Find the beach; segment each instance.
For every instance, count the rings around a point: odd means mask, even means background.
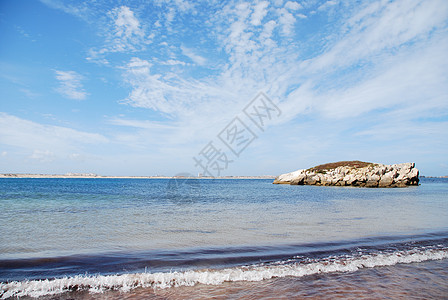
[[[217,1],[5,0],[0,2],[0,299],[54,300],[127,299],[448,299],[448,0],[294,1]]]
[[[448,294],[448,287],[446,283],[448,264],[446,259],[442,261],[434,261],[422,263],[391,266],[374,269],[364,269],[356,272],[313,275],[308,277],[296,278],[291,277],[287,278],[271,279],[260,282],[225,283],[221,285],[197,285],[193,287],[181,287],[170,289],[154,289],[137,288],[131,292],[107,291],[103,293],[92,294],[88,292],[78,293],[69,293],[61,295],[60,299],[97,299],[215,299],[353,299],[445,299]],[[55,299],[52,297],[43,297],[43,299]]]

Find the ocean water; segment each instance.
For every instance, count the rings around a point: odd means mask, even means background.
[[[371,189],[361,188],[273,185],[272,180],[222,179],[12,179],[0,179],[0,298],[85,299],[202,299],[206,298],[239,299],[284,299],[309,297],[318,299],[349,298],[448,298],[448,179],[422,178],[420,186],[397,189]]]

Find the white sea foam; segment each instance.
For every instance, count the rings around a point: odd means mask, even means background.
[[[54,295],[73,290],[87,290],[92,293],[101,293],[108,290],[117,290],[125,292],[138,287],[155,288],[165,288],[181,286],[193,286],[197,284],[218,285],[225,282],[248,281],[261,281],[267,279],[283,277],[300,277],[314,274],[338,272],[352,272],[364,268],[369,268],[444,259],[448,259],[448,248],[442,248],[434,249],[420,248],[410,250],[387,253],[383,252],[352,256],[329,257],[321,259],[303,261],[287,261],[270,264],[263,264],[259,265],[212,270],[194,270],[181,272],[159,273],[143,273],[116,275],[78,276],[49,280],[18,281],[0,284],[0,295],[1,299],[26,296],[37,297],[47,295]]]

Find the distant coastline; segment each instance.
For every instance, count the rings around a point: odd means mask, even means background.
[[[166,176],[162,175],[148,176],[112,176],[102,175],[91,173],[77,173],[55,174],[44,174],[22,173],[1,173],[0,178],[92,178],[131,179],[172,179],[176,178],[191,179],[275,179],[275,175],[248,176],[221,176],[217,177],[201,176],[196,177],[194,176]],[[448,176],[426,176],[420,175],[421,178],[448,178]]]
[[[273,179],[276,177],[273,175],[251,176],[221,176],[217,177],[201,176],[197,177],[193,176],[165,176],[161,175],[151,176],[110,176],[100,175],[92,173],[77,173],[55,174],[42,174],[20,173],[0,173],[0,178],[80,178],[115,179]]]

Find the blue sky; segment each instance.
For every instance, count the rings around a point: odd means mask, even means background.
[[[52,0],[32,1],[0,0],[0,173],[57,173],[78,172],[108,175],[174,175],[182,172],[221,175],[275,175],[327,162],[353,159],[384,163],[415,162],[423,175],[448,176],[448,0],[354,1],[176,1],[66,1]],[[259,107],[259,115],[244,112]],[[252,116],[264,121],[261,127]]]

